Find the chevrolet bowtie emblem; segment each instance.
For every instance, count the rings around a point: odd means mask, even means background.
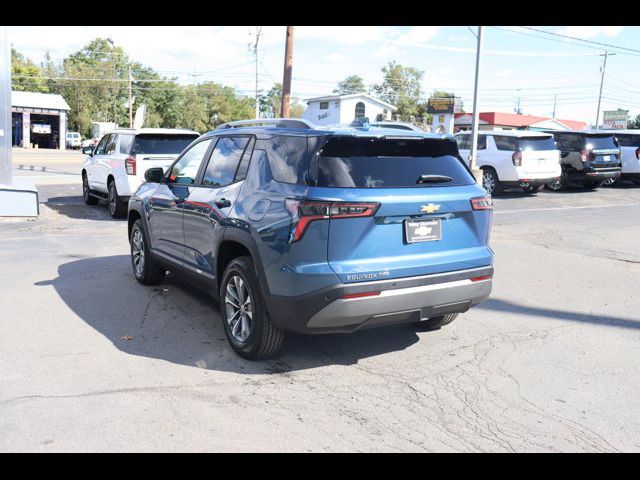
[[[420,212],[429,213],[433,213],[439,210],[440,209],[440,205],[432,204],[428,204],[426,205],[422,205],[420,209]]]

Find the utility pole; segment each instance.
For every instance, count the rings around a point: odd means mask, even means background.
[[[129,128],[133,128],[133,123],[132,102],[132,69],[130,65],[129,64],[128,71],[128,85],[129,107]]]
[[[601,101],[605,72],[607,60],[608,55],[615,55],[615,53],[610,54],[606,50],[605,53],[599,56],[604,56],[604,64],[603,62],[601,81],[598,101],[597,110],[596,120],[595,125],[595,129],[599,129],[599,117],[600,113]]]
[[[12,132],[11,93],[11,61],[10,48],[8,40],[7,26],[2,26],[0,29],[0,185],[4,184],[8,185],[12,183],[12,148],[11,144]]]
[[[290,104],[291,88],[292,74],[293,58],[294,26],[286,26],[286,33],[285,56],[284,62],[283,83],[281,105],[281,118],[288,118],[290,114]]]
[[[553,113],[552,118],[556,118],[556,108],[557,98],[557,94],[554,94],[554,100]]]
[[[118,88],[117,69],[115,50],[115,44],[112,38],[110,37],[106,39],[112,45],[112,57],[114,77],[113,81],[115,86],[114,90],[113,101],[113,122],[117,128],[117,122],[116,101]]]
[[[260,115],[259,106],[259,91],[258,87],[259,83],[258,76],[258,63],[259,65],[258,47],[259,41],[261,34],[262,27],[256,26],[256,37],[255,42],[252,46],[250,43],[250,49],[255,56],[255,118],[258,119]]]
[[[482,41],[482,35],[483,27],[478,25],[476,63],[473,107],[472,140],[470,158],[470,168],[476,179],[481,185],[482,181],[482,172],[477,167],[477,152],[478,130],[479,123],[478,100],[479,80],[481,59]]]

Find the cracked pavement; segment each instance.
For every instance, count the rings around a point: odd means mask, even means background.
[[[563,193],[542,192],[532,198],[515,192],[497,199],[491,241],[496,254],[494,290],[490,299],[439,331],[424,331],[414,326],[395,326],[347,335],[291,336],[281,358],[263,362],[248,362],[234,355],[227,344],[214,301],[170,275],[160,287],[143,287],[134,280],[129,263],[125,221],[111,221],[104,206],[84,207],[78,185],[42,187],[41,217],[35,221],[0,219],[0,451],[631,451],[640,452],[640,297],[636,294],[640,285],[640,188],[627,187],[586,192],[576,188]]]

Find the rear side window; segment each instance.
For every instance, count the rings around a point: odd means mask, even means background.
[[[318,160],[318,186],[325,187],[358,188],[387,188],[410,187],[451,186],[469,185],[474,183],[474,179],[459,159],[455,143],[436,139],[404,140],[395,139],[341,138],[334,137],[329,139],[320,152]],[[417,183],[423,175],[437,175],[450,177],[451,181],[435,183]]]
[[[258,140],[255,145],[256,150],[264,150],[267,156],[273,177],[276,181],[293,184],[303,185],[307,184],[308,159],[307,152],[307,141],[306,137],[292,136],[277,136],[270,139],[262,140]]]
[[[605,149],[614,149],[620,147],[613,135],[588,135],[586,138],[587,149],[588,148],[592,150]]]
[[[140,134],[135,137],[133,153],[138,154],[167,154],[176,155],[180,153],[199,136],[195,135],[179,135],[157,134]]]
[[[557,149],[553,135],[548,137],[520,137],[518,141],[519,147],[520,150],[525,151],[529,150],[536,151],[540,151],[555,150]]]
[[[507,151],[511,151],[516,152],[518,145],[517,137],[510,136],[494,135],[493,137],[498,150]]]
[[[241,158],[250,139],[249,137],[220,137],[211,155],[205,174],[201,183],[206,186],[222,187],[233,183]]]
[[[120,153],[129,155],[131,152],[135,137],[132,135],[121,135],[120,138],[120,150],[119,148]]]
[[[620,146],[625,147],[640,147],[640,134],[636,135],[632,134],[615,134]]]
[[[584,147],[584,140],[582,136],[574,134],[560,133],[562,134],[555,134],[556,141],[558,142],[558,149],[565,151],[581,151]]]
[[[469,149],[470,147],[470,140],[471,135],[467,134],[462,134],[464,135],[459,135],[455,137],[459,149]]]

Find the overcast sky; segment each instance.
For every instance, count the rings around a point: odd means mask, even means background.
[[[462,97],[467,111],[471,110],[475,65],[476,27],[403,27],[295,26],[293,96],[300,99],[331,93],[338,81],[351,74],[360,74],[368,86],[382,81],[381,68],[391,60],[423,70],[425,98],[435,89],[452,91]],[[485,37],[481,76],[480,111],[514,112],[519,96],[522,113],[551,116],[557,94],[556,117],[594,122],[596,111],[604,46],[589,45],[514,27],[489,27],[484,29]],[[166,76],[176,77],[184,84],[209,80],[232,86],[243,94],[252,95],[255,87],[255,64],[247,45],[255,40],[256,27],[143,27],[121,26],[17,27],[9,27],[10,41],[14,47],[37,63],[41,62],[47,49],[55,61],[79,49],[96,37],[110,37],[134,59]],[[619,52],[607,61],[602,110],[622,108],[630,110],[631,116],[640,113],[640,90],[636,87],[640,72],[640,52]],[[282,79],[285,27],[268,26],[262,28],[259,50],[259,88],[266,90]],[[552,32],[633,49],[640,48],[640,27],[545,27],[537,28]]]

